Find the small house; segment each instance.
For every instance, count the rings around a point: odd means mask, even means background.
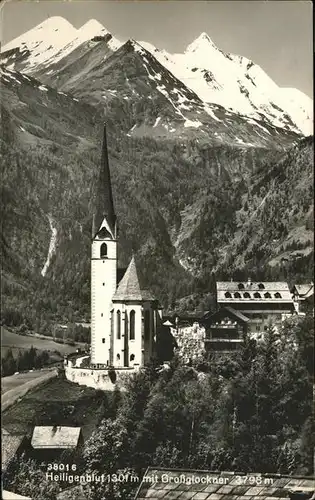
[[[293,298],[295,309],[298,314],[304,314],[308,312],[314,312],[314,283],[309,283],[307,284],[297,284],[292,287],[291,291]]]
[[[247,334],[249,321],[249,318],[240,312],[230,307],[223,307],[213,314],[207,313],[200,322],[205,328],[205,349],[207,352],[212,351],[231,351],[239,348],[243,340],[244,334]]]
[[[75,453],[83,444],[83,439],[81,429],[80,427],[54,426],[36,426],[34,429],[31,441],[31,445],[33,452],[33,456],[37,459],[44,461],[48,459],[59,458],[66,450],[70,455]]]

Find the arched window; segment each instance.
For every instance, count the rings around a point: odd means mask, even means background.
[[[254,298],[261,298],[261,297],[260,293],[256,292],[255,294],[254,292]]]
[[[282,298],[281,294],[278,292],[275,293],[275,298],[280,298],[278,299]]]
[[[150,311],[148,310],[146,310],[144,314],[144,335],[145,339],[149,339],[150,337]]]
[[[136,355],[132,354],[130,356],[130,361],[134,361],[135,360],[135,356]]]
[[[121,339],[121,313],[119,309],[116,314],[116,333],[117,339]]]
[[[241,294],[238,292],[237,292],[234,294],[234,298],[241,298]]]
[[[225,295],[226,298],[231,298],[231,293],[230,292],[226,292]]]
[[[238,289],[240,290],[244,289],[244,284],[243,283],[239,283],[238,285]]]
[[[250,294],[247,292],[244,293],[244,298],[250,298]]]
[[[115,311],[111,310],[110,317],[110,333],[112,340],[114,337],[114,312]]]
[[[130,340],[135,340],[135,312],[133,309],[130,313]]]
[[[271,298],[271,294],[268,292],[267,291],[264,295],[265,298]]]
[[[107,256],[107,247],[106,243],[102,243],[101,247],[100,248],[100,257],[102,258],[106,258]]]
[[[258,286],[259,289],[261,290],[265,289],[265,287],[263,283],[259,283]]]

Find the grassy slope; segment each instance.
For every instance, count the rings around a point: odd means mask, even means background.
[[[82,427],[83,435],[86,440],[89,437],[102,416],[108,411],[108,404],[107,395],[101,391],[97,391],[90,388],[85,388],[71,383],[59,376],[60,377],[51,380],[25,395],[22,400],[3,412],[2,417],[2,425],[10,432],[30,433],[33,429],[34,425],[77,425]]]

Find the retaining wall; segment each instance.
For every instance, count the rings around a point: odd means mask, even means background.
[[[95,369],[75,367],[67,365],[69,366],[65,366],[65,377],[71,382],[96,389],[109,391],[113,391],[116,385],[121,390],[125,390],[124,386],[130,375],[136,373],[137,370],[132,368],[128,369],[115,369],[114,373],[114,377],[109,375],[109,371],[105,369]]]

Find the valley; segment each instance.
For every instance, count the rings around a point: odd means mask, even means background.
[[[275,96],[282,92],[259,67],[248,59],[221,52],[207,35],[203,34],[188,47],[184,54],[169,54],[144,42],[132,40],[122,43],[97,22],[91,21],[77,31],[58,17],[45,22],[3,48],[1,57],[2,113],[1,128],[2,132],[1,153],[4,175],[4,221],[1,243],[3,258],[4,324],[15,327],[24,323],[31,330],[52,335],[52,321],[66,323],[89,318],[89,246],[102,125],[106,119],[114,198],[120,223],[119,266],[124,267],[134,251],[145,282],[153,289],[168,312],[181,311],[194,295],[202,310],[208,308],[209,276],[244,279],[249,272],[260,279],[310,280],[312,275],[313,195],[312,187],[313,139],[304,137],[305,129],[298,116],[308,117],[307,99],[301,98],[299,113],[289,106],[281,108]],[[226,98],[242,94],[239,108],[230,106]],[[223,85],[224,73],[228,67],[233,77]],[[66,33],[64,45],[59,45],[60,33]],[[211,54],[212,70],[207,61]],[[41,39],[44,27],[47,38]],[[274,117],[270,110],[274,104]]]

